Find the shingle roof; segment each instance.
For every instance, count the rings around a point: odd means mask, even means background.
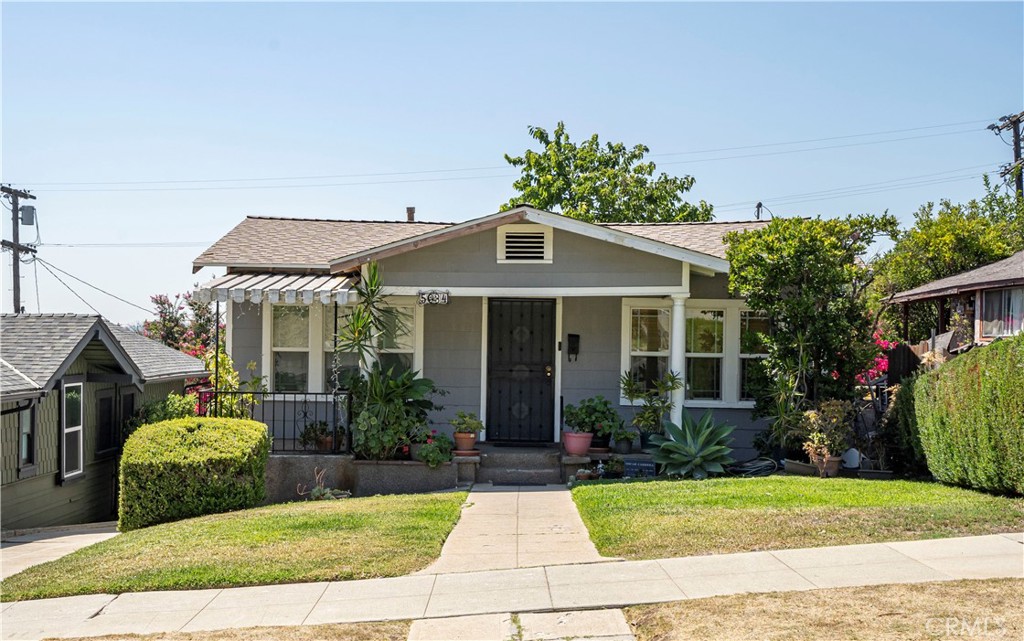
[[[0,390],[2,390],[5,397],[16,396],[37,396],[42,390],[41,386],[24,375],[11,365],[0,358]]]
[[[125,357],[135,368],[137,373],[144,381],[201,377],[207,373],[201,361],[107,321],[96,315],[68,314],[2,314],[0,318],[0,355],[6,367],[1,370],[4,395],[8,396],[8,381],[15,385],[14,374],[7,369],[15,370],[45,389],[67,364],[68,359],[82,343],[94,339],[93,330],[98,329],[107,332],[121,348]]]
[[[892,298],[892,302],[897,303],[954,295],[966,291],[1004,287],[1024,284],[1024,251],[1020,251],[1002,260],[952,276],[937,280],[907,291],[898,293]]]
[[[720,222],[694,223],[607,223],[602,226],[663,243],[696,251],[721,258],[726,258],[723,238],[728,232],[754,230],[762,228],[767,225],[769,221],[724,221]]]
[[[145,381],[168,379],[197,378],[208,374],[202,361],[116,324],[108,323],[107,326],[128,355]]]
[[[194,260],[193,265],[196,270],[205,266],[226,266],[264,269],[287,268],[327,270],[332,262],[342,257],[353,255],[451,226],[456,223],[363,221],[260,217],[249,216]],[[727,232],[762,228],[768,221],[747,221],[742,222],[601,224],[606,228],[725,259],[725,250],[722,239]]]
[[[99,316],[71,314],[3,314],[0,318],[0,358],[40,385],[44,387],[87,334],[99,321]]]
[[[373,221],[335,220],[249,216],[194,260],[193,265],[196,269],[206,266],[242,266],[260,269],[281,268],[303,268],[327,270],[332,260],[340,256],[367,250],[452,225],[450,223]]]

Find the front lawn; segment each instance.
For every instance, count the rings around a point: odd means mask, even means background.
[[[821,639],[840,639],[844,641],[934,641],[938,639],[1021,639],[1024,634],[1024,618],[1020,606],[1024,593],[1024,581],[1017,579],[997,579],[881,586],[760,594],[743,594],[627,608],[625,612],[638,641],[695,641],[727,639],[731,641],[815,641]]]
[[[761,478],[721,478],[702,481],[660,481],[581,484],[573,488],[573,497],[597,548],[603,555],[639,559],[948,537],[1018,531],[1024,530],[1024,499],[1004,498],[935,483],[781,476]]]
[[[153,590],[205,588],[399,576],[421,569],[438,557],[443,544],[458,519],[467,494],[461,493],[389,496],[283,504],[191,519],[132,531],[78,551],[63,558],[25,570],[0,584],[4,601],[93,593],[113,593]]]

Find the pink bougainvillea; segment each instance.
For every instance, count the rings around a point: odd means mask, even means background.
[[[855,377],[858,383],[865,384],[872,380],[876,379],[887,373],[889,365],[889,361],[887,352],[898,345],[898,341],[893,340],[889,340],[883,337],[880,331],[876,331],[873,335],[875,345],[878,349],[878,353],[874,356],[872,365],[866,371],[859,374]]]

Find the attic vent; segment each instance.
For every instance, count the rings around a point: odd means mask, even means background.
[[[552,263],[552,230],[549,226],[539,225],[514,224],[498,227],[498,252],[497,259],[499,263]]]

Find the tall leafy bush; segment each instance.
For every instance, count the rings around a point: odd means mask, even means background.
[[[994,492],[1024,494],[1024,334],[967,353],[918,378],[914,391],[915,413],[920,436],[930,472],[940,481]]]
[[[265,495],[264,479],[270,444],[266,425],[250,420],[218,418],[192,417],[142,425],[126,442],[120,466],[119,530],[126,531],[164,522],[208,514],[252,507],[262,501]]]

